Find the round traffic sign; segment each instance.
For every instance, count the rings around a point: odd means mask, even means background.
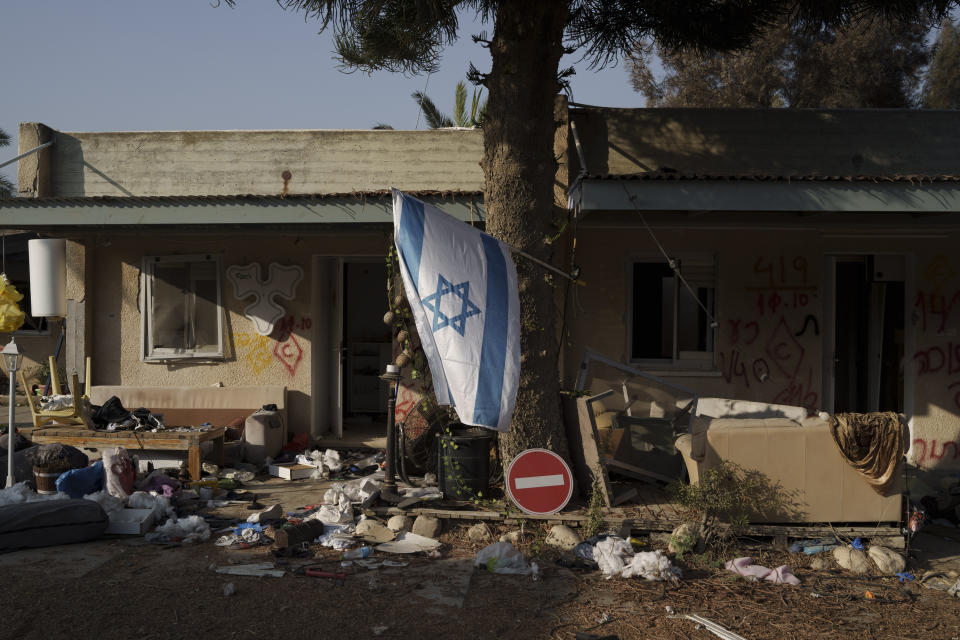
[[[569,467],[560,456],[546,449],[529,449],[518,454],[508,466],[505,476],[505,483],[507,492],[512,501],[524,512],[537,515],[543,515],[555,513],[564,507],[570,499],[573,489],[572,474]]]

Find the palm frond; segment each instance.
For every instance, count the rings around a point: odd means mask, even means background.
[[[445,128],[454,126],[453,121],[447,116],[441,113],[429,97],[420,91],[416,91],[412,94],[412,98],[418,103],[428,125],[432,129]]]
[[[453,120],[457,127],[468,127],[472,126],[467,116],[466,109],[467,88],[465,82],[461,81],[457,83],[455,90],[455,96],[453,116]]]

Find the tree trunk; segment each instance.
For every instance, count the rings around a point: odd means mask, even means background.
[[[483,124],[486,228],[490,234],[544,261],[550,262],[551,248],[546,239],[555,233],[554,182],[557,164],[553,150],[555,130],[554,99],[560,88],[557,75],[562,49],[563,30],[568,14],[566,3],[523,2],[503,2],[498,5],[491,47],[492,71],[488,78],[487,118]],[[521,256],[516,256],[521,313],[521,369],[518,395],[510,432],[499,440],[505,465],[524,448],[545,448],[569,458],[560,411],[558,358],[559,346],[556,325],[555,283],[546,270]]]

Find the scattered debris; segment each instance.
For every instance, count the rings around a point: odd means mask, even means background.
[[[701,626],[712,634],[725,640],[745,640],[747,639],[725,628],[720,625],[698,615],[692,614],[685,614],[683,617],[692,621]]]
[[[636,576],[655,581],[676,581],[681,577],[682,573],[678,567],[673,566],[669,559],[662,551],[641,552],[635,553],[629,542],[616,536],[609,536],[593,545],[593,558],[597,563],[602,573],[608,578],[616,576],[627,578]]]
[[[529,574],[531,570],[521,552],[508,542],[498,542],[485,547],[478,552],[474,561],[474,566],[486,568],[489,572],[504,574]]]
[[[220,574],[259,577],[282,577],[286,574],[285,570],[276,568],[274,564],[270,562],[265,562],[261,563],[257,563],[238,565],[229,565],[217,567],[216,573]]]
[[[223,596],[228,597],[236,594],[236,588],[234,583],[230,582],[225,585],[223,591]]]
[[[752,558],[748,557],[741,557],[727,562],[725,566],[727,570],[753,581],[765,580],[777,584],[787,584],[795,586],[800,584],[800,580],[793,575],[789,566],[785,565],[772,569],[759,565],[752,564]]]
[[[437,550],[441,545],[440,541],[410,532],[400,532],[397,536],[395,540],[377,546],[375,550],[389,553],[404,554]]]

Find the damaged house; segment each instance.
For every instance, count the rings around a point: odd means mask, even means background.
[[[952,112],[884,110],[612,109],[570,105],[556,140],[558,206],[571,205],[570,222],[558,243],[557,265],[577,264],[586,287],[571,287],[565,297],[561,373],[564,387],[573,388],[586,349],[706,396],[804,407],[809,414],[892,410],[906,415],[910,431],[910,461],[924,470],[955,471],[960,465],[960,265],[952,249],[960,239],[960,178],[956,159],[958,116]],[[283,387],[289,433],[322,439],[381,434],[387,400],[377,375],[395,355],[382,316],[387,307],[385,258],[391,231],[389,187],[402,188],[466,222],[483,222],[482,137],[477,130],[60,133],[38,123],[20,125],[21,153],[52,139],[55,144],[19,162],[19,198],[0,201],[0,225],[9,230],[67,239],[67,312],[63,325],[66,370],[84,372],[83,360],[91,355],[93,384],[124,387]],[[39,363],[55,350],[61,322],[53,321],[17,341]],[[418,397],[413,384],[398,397],[398,419],[410,412]]]

